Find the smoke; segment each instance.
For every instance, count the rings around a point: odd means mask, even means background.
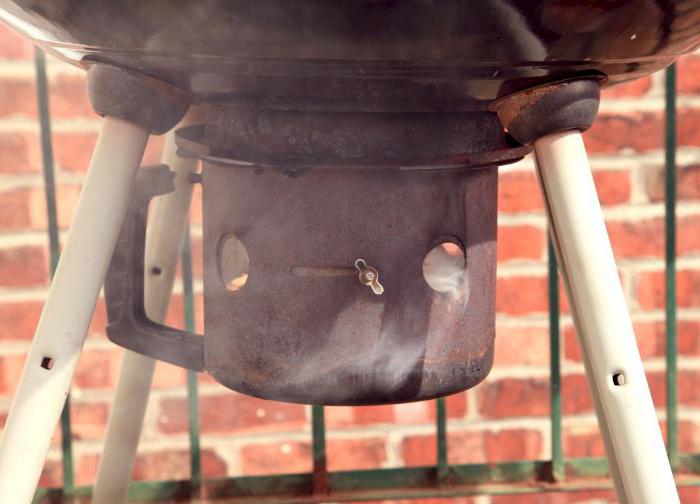
[[[460,300],[464,303],[468,302],[469,291],[464,252],[459,245],[451,242],[443,242],[431,250],[426,256],[423,263],[423,274],[426,281],[431,288],[437,292],[447,294],[454,301]]]

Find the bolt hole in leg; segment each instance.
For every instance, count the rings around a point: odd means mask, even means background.
[[[612,374],[612,379],[613,385],[618,386],[624,386],[626,383],[626,377],[623,371],[617,371]]]
[[[51,370],[54,364],[54,359],[50,357],[43,357],[41,361],[41,367],[47,370]]]
[[[162,270],[161,268],[157,266],[153,266],[151,269],[151,274],[154,276],[159,276],[162,274]]]

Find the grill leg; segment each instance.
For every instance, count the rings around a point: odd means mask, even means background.
[[[44,460],[69,389],[74,371],[125,214],[129,205],[133,183],[149,134],[136,125],[109,116],[104,119],[68,237],[56,271],[10,411],[0,449],[0,503],[31,503],[44,464]]]
[[[623,292],[580,132],[573,130],[547,135],[535,143],[539,179],[548,212],[552,233],[583,355],[590,388],[594,399],[599,423],[605,442],[611,469],[619,501],[632,504],[679,503],[678,496],[632,327]]]
[[[151,320],[162,322],[166,315],[188,218],[192,188],[188,175],[196,170],[197,160],[178,157],[176,152],[174,129],[167,134],[161,159],[176,175],[174,192],[155,199],[151,212],[146,241],[144,301],[147,314]],[[131,351],[125,350],[117,389],[109,419],[105,445],[99,464],[92,502],[96,504],[120,504],[125,501],[149,395],[155,363],[153,359]],[[193,107],[178,127],[184,126],[196,121],[197,110]],[[156,266],[158,273],[153,274]]]

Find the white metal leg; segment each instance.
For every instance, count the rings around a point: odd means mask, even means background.
[[[123,220],[130,202],[133,183],[149,134],[139,126],[107,116],[103,122],[71,228],[56,271],[10,411],[0,448],[0,503],[31,503],[51,440],[69,389],[74,371]]]
[[[583,354],[590,387],[594,396],[599,423],[604,437],[618,497],[622,503],[671,504],[679,500],[631,323],[581,135],[578,131],[568,131],[546,136],[535,143],[540,182],[548,209],[551,228]]]
[[[144,299],[146,312],[151,320],[162,322],[166,316],[185,230],[188,219],[192,185],[188,175],[196,170],[197,160],[177,157],[174,129],[166,137],[161,160],[175,173],[175,192],[154,199],[146,239],[145,268],[146,273]],[[125,349],[118,385],[110,414],[105,445],[100,461],[92,502],[96,504],[120,504],[126,500],[126,494],[139,441],[150,390],[155,363],[153,359]],[[183,126],[196,120],[197,111],[193,109],[177,127]],[[158,267],[161,273],[156,275],[151,273],[153,267]]]

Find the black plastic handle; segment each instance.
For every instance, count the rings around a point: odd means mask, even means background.
[[[149,357],[199,372],[204,369],[203,350],[203,336],[156,323],[147,317],[144,305],[144,263],[146,228],[149,201],[153,197],[174,191],[174,174],[164,164],[142,168],[137,176],[132,203],[126,217],[109,267],[104,286],[108,321],[106,330],[108,338],[118,345]]]

